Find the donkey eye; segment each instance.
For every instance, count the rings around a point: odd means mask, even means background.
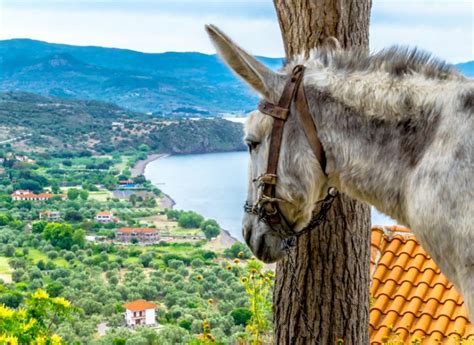
[[[250,152],[251,152],[257,148],[260,143],[258,142],[251,141],[247,141],[246,143],[248,147],[249,151]]]

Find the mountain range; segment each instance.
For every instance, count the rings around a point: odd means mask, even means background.
[[[257,98],[244,83],[234,76],[216,56],[197,53],[180,53],[172,52],[156,54],[144,53],[129,50],[95,47],[84,47],[49,43],[26,39],[0,40],[0,91],[24,91],[37,93],[46,96],[80,99],[92,99],[111,102],[132,110],[160,114],[164,113],[193,111],[198,114],[236,112],[244,112],[254,108]],[[262,58],[263,63],[275,68],[282,64],[282,59]]]
[[[257,97],[246,85],[233,75],[225,65],[214,55],[190,52],[184,53],[171,52],[154,54],[122,49],[56,44],[27,39],[0,40],[0,92],[23,91],[68,99],[100,100],[113,103],[131,110],[164,115],[175,114],[214,115],[218,113],[243,113],[255,108]],[[474,76],[474,61],[456,65],[462,72],[469,76]],[[280,67],[284,59],[260,57],[261,61],[273,68]]]

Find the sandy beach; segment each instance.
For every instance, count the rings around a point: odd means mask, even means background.
[[[147,164],[155,160],[168,156],[168,154],[150,154],[145,160],[141,160],[137,161],[133,168],[131,170],[131,175],[132,177],[136,177],[144,174]]]

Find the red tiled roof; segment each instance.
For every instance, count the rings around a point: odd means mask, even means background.
[[[372,279],[371,288],[372,304],[370,310],[370,334],[371,344],[381,344],[390,340],[394,342],[398,341],[409,342],[417,339],[422,340],[421,344],[461,343],[455,339],[465,338],[474,343],[474,325],[469,322],[462,296],[440,271],[429,255],[425,252],[409,229],[396,226],[390,227],[372,227],[371,256],[371,275]]]
[[[142,311],[148,309],[152,309],[156,308],[156,304],[149,302],[143,299],[139,299],[125,304],[123,304],[123,307],[129,310],[134,311]]]
[[[26,190],[16,190],[18,191],[14,191],[11,195],[13,197],[23,198],[42,199],[48,199],[57,196],[64,198],[65,196],[64,194],[60,194],[44,193],[36,194]]]
[[[149,233],[158,232],[158,229],[154,228],[120,228],[118,232],[121,233]]]
[[[104,212],[99,212],[98,211],[97,216],[112,216],[112,213],[107,211],[102,211]]]

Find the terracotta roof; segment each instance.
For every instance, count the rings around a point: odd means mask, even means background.
[[[27,190],[16,190],[18,191],[14,191],[11,195],[13,197],[26,198],[37,199],[41,198],[48,199],[57,196],[64,198],[65,196],[64,194],[60,194],[44,193],[36,194],[31,192]]]
[[[380,344],[390,341],[410,342],[419,339],[421,344],[455,343],[459,344],[459,338],[468,339],[470,344],[474,344],[474,325],[469,322],[462,296],[440,271],[429,255],[425,252],[409,229],[396,226],[390,227],[372,227],[371,256],[371,294],[372,298],[370,312],[370,334],[371,344]]]
[[[97,216],[111,216],[112,214],[113,213],[106,211],[102,211],[104,212],[99,212],[98,211]]]
[[[156,304],[149,302],[143,299],[139,299],[125,304],[123,304],[123,307],[129,310],[134,311],[142,311],[148,309],[152,309],[156,308]]]
[[[121,233],[149,233],[158,232],[158,229],[154,228],[120,228],[118,232]]]

